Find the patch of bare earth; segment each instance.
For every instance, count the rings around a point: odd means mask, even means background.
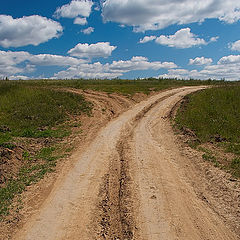
[[[215,140],[212,142],[201,144],[194,133],[188,129],[184,129],[181,131],[175,129],[177,136],[176,135],[177,143],[182,150],[181,153],[188,161],[183,164],[183,168],[198,197],[204,201],[237,235],[239,240],[240,238],[240,180],[232,175],[229,170],[228,167],[231,162],[236,156],[232,153],[227,153],[223,148],[218,146]],[[204,159],[204,155],[213,157],[213,160]],[[197,141],[197,148],[190,147],[193,143],[194,147]]]
[[[229,166],[232,160],[237,157],[235,154],[227,152],[219,143],[223,142],[227,139],[223,139],[218,136],[213,136],[211,142],[204,143],[200,143],[200,141],[197,137],[194,132],[189,129],[185,128],[178,130],[175,127],[174,129],[177,134],[177,142],[182,151],[182,155],[186,157],[189,160],[183,167],[189,176],[189,180],[194,187],[196,193],[215,213],[219,215],[226,224],[230,226],[233,231],[240,237],[240,179],[233,176],[229,170]],[[179,108],[187,104],[185,97],[175,104],[168,116],[169,120],[173,121]],[[211,159],[206,159],[209,155]],[[207,156],[204,160],[204,155]]]

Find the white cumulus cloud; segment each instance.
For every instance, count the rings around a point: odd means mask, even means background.
[[[61,71],[55,74],[53,78],[58,78],[62,79],[67,78],[113,78],[122,76],[125,72],[140,70],[145,70],[154,69],[152,70],[165,69],[175,68],[178,66],[172,62],[150,62],[147,58],[140,56],[136,56],[126,61],[121,60],[110,63],[102,64],[99,62],[91,64],[87,63],[76,66],[69,67],[67,70]]]
[[[95,44],[86,44],[88,43],[82,44],[80,43],[75,46],[75,47],[68,51],[68,55],[69,54],[72,56],[80,58],[85,58],[89,59],[102,57],[105,58],[111,56],[113,50],[114,51],[117,47],[115,46],[111,46],[109,42],[99,42]]]
[[[29,45],[33,45],[36,46],[49,40],[53,38],[59,37],[63,30],[62,26],[57,22],[38,15],[29,16],[15,19],[11,16],[4,15],[0,15],[0,45],[6,48],[11,47],[17,47]]]
[[[143,43],[141,44],[146,43],[147,43],[147,42],[155,40],[157,37],[155,36],[146,36],[142,39],[140,39],[139,43]]]
[[[29,55],[31,56],[26,59],[27,60],[32,64],[39,66],[65,66],[78,65],[87,61],[84,60],[71,57],[58,55],[44,54],[39,54],[37,55]]]
[[[35,71],[35,67],[38,66],[67,66],[78,65],[82,64],[86,62],[86,60],[74,58],[73,57],[57,55],[46,54],[42,54],[34,55],[24,51],[12,52],[14,51],[0,51],[0,76],[9,76],[15,74],[23,73],[27,73]],[[19,66],[21,63],[21,67]]]
[[[160,75],[159,77],[164,77],[190,79],[188,78],[201,79],[206,80],[210,78],[213,79],[218,79],[216,80],[225,79],[231,81],[233,81],[240,80],[240,70],[239,66],[240,62],[240,55],[228,55],[230,56],[225,56],[220,59],[217,64],[213,65],[207,65],[203,66],[202,70],[198,70],[194,69],[195,70],[179,69],[169,69],[167,74]]]
[[[14,76],[9,76],[9,79],[12,80],[29,80],[30,78],[26,76],[22,75],[12,75]]]
[[[230,44],[230,49],[234,51],[240,51],[240,40],[239,40],[235,42]]]
[[[88,35],[94,32],[94,28],[93,27],[89,27],[87,28],[82,30],[81,32],[82,32],[86,35]]]
[[[218,62],[218,64],[236,64],[240,63],[240,55],[228,55],[230,56],[225,56],[221,58]]]
[[[214,61],[210,58],[201,57],[197,57],[194,59],[190,59],[189,62],[190,65],[208,65],[212,63]]]
[[[87,23],[87,19],[85,18],[77,17],[76,19],[75,17],[74,24],[82,25],[86,25]]]
[[[197,1],[189,0],[172,0],[168,1],[164,0],[104,0],[102,6],[102,13],[104,21],[111,21],[126,25],[133,26],[135,31],[139,32],[141,31],[162,29],[170,25],[177,24],[178,25],[204,21],[206,19],[218,19],[227,23],[234,23],[240,19],[240,2],[235,0],[201,0]]]
[[[79,16],[85,17],[89,17],[93,4],[94,3],[90,0],[72,0],[70,3],[57,8],[57,9],[54,14],[54,16],[58,18],[62,17],[67,18],[75,18]]]
[[[219,36],[214,36],[216,37],[211,37],[210,40],[210,42],[217,42],[217,41],[219,38]]]
[[[138,56],[133,57],[129,60],[119,60],[103,64],[99,62],[91,63],[84,59],[73,57],[59,55],[43,54],[38,54],[34,55],[24,51],[15,52],[11,51],[0,51],[0,78],[3,78],[7,76],[12,79],[28,79],[27,73],[34,72],[38,66],[59,66],[65,69],[53,75],[53,78],[113,78],[122,76],[126,72],[141,70],[149,70],[170,69],[177,68],[177,65],[173,62],[149,61],[146,57]],[[111,51],[115,48],[108,43],[104,45],[100,44],[101,45],[87,45],[87,51],[84,51],[85,56],[89,57],[89,55],[93,56],[106,56],[111,55]],[[100,52],[99,47],[100,46],[110,47],[109,51]]]
[[[198,38],[195,34],[191,33],[191,29],[189,28],[185,28],[178,31],[173,35],[169,35],[169,36],[162,35],[155,40],[157,44],[165,45],[169,47],[182,48],[190,48],[196,46],[202,45],[206,45],[207,43],[204,39]]]

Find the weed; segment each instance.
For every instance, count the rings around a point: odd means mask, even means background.
[[[0,219],[9,214],[9,211],[13,198],[17,195],[21,194],[25,190],[26,186],[30,186],[31,184],[36,182],[43,178],[45,174],[53,171],[57,161],[61,156],[54,156],[55,147],[48,147],[42,149],[34,156],[30,156],[30,153],[25,151],[22,156],[26,159],[31,160],[35,159],[40,161],[27,161],[25,165],[21,168],[18,175],[16,179],[11,179],[6,185],[6,186],[0,189]]]
[[[240,158],[236,158],[234,159],[233,159],[229,167],[230,170],[235,177],[240,177]]]
[[[226,145],[226,150],[227,152],[231,152],[237,155],[240,155],[240,144],[238,143],[229,143],[227,144]]]
[[[30,158],[30,153],[28,151],[24,151],[22,154],[23,159],[25,160],[29,160]]]
[[[202,156],[203,159],[207,161],[209,161],[213,163],[215,167],[219,167],[220,165],[215,156],[214,156],[210,153],[204,153]]]

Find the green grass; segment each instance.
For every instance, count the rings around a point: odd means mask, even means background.
[[[188,128],[194,131],[199,140],[199,143],[204,143],[211,142],[221,147],[226,151],[240,156],[240,86],[225,86],[223,89],[223,87],[207,89],[190,95],[186,97],[186,101],[179,110],[175,119],[176,124],[180,129],[184,128]],[[235,176],[239,176],[239,158],[231,160],[233,161],[228,166],[224,166]],[[215,156],[205,150],[199,149],[204,152],[203,159],[213,162],[215,166],[219,166],[218,162]]]
[[[207,161],[209,161],[213,163],[215,167],[219,167],[220,165],[216,158],[216,157],[211,154],[207,153],[204,153],[202,156],[203,159]]]
[[[6,131],[0,131],[0,145],[10,141],[11,137],[31,137],[35,138],[44,137],[42,138],[51,137],[63,137],[69,134],[68,130],[60,126],[69,118],[70,115],[77,115],[83,112],[90,114],[92,106],[89,102],[86,102],[83,96],[65,92],[59,92],[49,89],[37,88],[22,84],[0,83],[0,127],[4,125],[3,129],[9,129]]]
[[[23,157],[26,163],[24,165],[20,170],[17,177],[9,181],[4,187],[0,188],[0,220],[4,219],[4,216],[8,215],[10,210],[12,201],[15,196],[20,194],[24,191],[26,187],[32,185],[30,184],[35,183],[44,177],[45,174],[53,171],[57,160],[62,157],[54,154],[55,148],[53,147],[42,148],[35,156],[31,156],[26,150],[23,154]]]
[[[230,170],[234,176],[239,178],[240,176],[240,158],[234,158],[231,163],[229,167],[230,169]]]
[[[117,79],[111,80],[106,80],[90,79],[86,80],[82,79],[72,80],[39,80],[17,81],[7,81],[7,83],[14,86],[19,85],[17,86],[25,85],[32,86],[37,87],[35,86],[42,87],[69,87],[81,89],[86,90],[92,90],[101,91],[109,93],[114,93],[112,92],[120,93],[126,95],[132,95],[138,92],[147,94],[154,90],[157,91],[173,87],[187,86],[206,85],[216,85],[221,84],[228,85],[234,83],[230,83],[222,81],[217,81],[209,80],[205,81],[195,80],[186,80],[168,79],[164,79],[146,78],[148,79],[126,80]]]
[[[186,98],[188,102],[184,108],[179,111],[176,117],[176,122],[179,127],[183,127],[184,126],[194,131],[198,137],[202,142],[206,142],[215,138],[213,137],[219,136],[224,139],[233,144],[240,144],[240,86],[233,87],[215,88],[205,90],[191,95]]]

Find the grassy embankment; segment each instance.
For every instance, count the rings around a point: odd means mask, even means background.
[[[235,177],[240,177],[240,86],[228,87],[212,88],[187,96],[186,101],[179,110],[175,120],[178,127],[181,129],[187,128],[193,131],[196,135],[199,141],[196,141],[194,146],[203,152],[203,159],[213,162],[214,165],[222,168],[230,172]],[[223,151],[223,160],[211,146],[215,146],[219,150]]]
[[[42,178],[47,173],[53,170],[56,164],[57,159],[62,158],[57,153],[57,145],[63,138],[71,133],[71,126],[66,122],[73,116],[83,112],[89,114],[91,110],[91,104],[85,101],[82,96],[64,92],[58,92],[48,89],[43,89],[26,86],[23,84],[13,84],[6,82],[0,82],[0,159],[1,169],[0,208],[0,217],[4,215],[8,214],[10,204],[15,195],[21,193],[28,186]],[[21,166],[17,172],[11,172],[11,168],[15,169],[19,165]],[[13,156],[17,152],[22,156]],[[32,149],[32,145],[36,145],[36,149]]]

